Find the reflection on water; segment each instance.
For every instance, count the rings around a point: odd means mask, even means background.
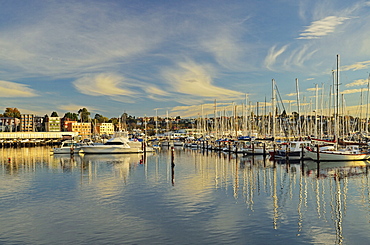
[[[90,244],[153,243],[170,244],[209,243],[222,244],[229,243],[284,244],[288,243],[353,244],[364,244],[370,240],[370,215],[369,162],[331,162],[319,163],[307,161],[303,164],[288,164],[272,162],[262,156],[247,157],[185,149],[165,150],[149,155],[138,154],[98,155],[50,155],[50,148],[37,147],[33,148],[1,149],[1,157],[0,224],[0,243],[33,244]],[[42,227],[37,232],[29,227]]]

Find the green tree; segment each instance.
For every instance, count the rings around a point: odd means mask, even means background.
[[[78,114],[69,112],[65,113],[64,117],[65,119],[68,118],[70,120],[74,121],[78,121]]]
[[[103,116],[99,114],[95,114],[94,119],[98,121],[99,123],[99,121]]]
[[[113,124],[115,128],[115,130],[118,130],[119,119],[117,118],[110,118],[108,122]]]
[[[51,117],[58,117],[58,113],[54,111],[51,113]]]
[[[95,114],[94,120],[95,119],[97,123],[104,123],[109,121],[109,120],[108,118],[103,116],[99,114]]]
[[[19,118],[21,117],[20,112],[17,108],[6,108],[4,115],[4,117],[8,117]]]
[[[85,108],[83,108],[79,110],[78,113],[80,116],[81,121],[84,122],[89,122],[89,120],[90,112]]]

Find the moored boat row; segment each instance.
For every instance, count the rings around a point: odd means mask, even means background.
[[[232,153],[240,153],[250,155],[269,155],[273,159],[305,160],[326,161],[347,161],[366,160],[370,159],[370,151],[367,144],[357,145],[355,144],[339,145],[332,141],[332,144],[314,145],[315,141],[308,140],[285,142],[278,144],[273,143],[249,142],[246,144],[231,140],[225,141],[214,142],[202,141],[194,141],[186,143],[184,146],[194,149],[199,149],[220,151]]]
[[[56,148],[52,149],[54,154],[75,154],[79,153],[88,154],[118,154],[139,153],[150,152],[155,150],[151,147],[149,147],[145,144],[136,140],[130,140],[127,135],[127,132],[116,132],[114,136],[105,143],[88,143],[86,144],[82,143],[78,143],[72,140],[63,141],[61,147]]]

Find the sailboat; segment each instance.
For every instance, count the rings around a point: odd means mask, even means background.
[[[368,151],[364,151],[357,145],[349,145],[344,148],[338,149],[337,150],[331,149],[323,149],[319,147],[319,152],[317,152],[317,147],[314,149],[309,150],[305,152],[305,155],[310,158],[316,161],[347,161],[366,160],[370,159],[370,155]]]
[[[365,160],[370,159],[370,152],[362,150],[359,145],[348,145],[344,148],[338,149],[338,141],[335,141],[335,147],[319,147],[318,145],[313,149],[308,149],[305,154],[305,155],[313,160],[318,161],[348,161]],[[337,111],[335,113],[337,118],[339,113],[338,114],[339,103],[338,98],[339,88],[338,90],[339,84],[339,55],[337,55],[337,65],[336,88],[337,92],[336,101],[336,107]],[[335,136],[339,135],[338,134],[338,120],[336,120],[335,129]],[[339,137],[335,137],[336,139]]]

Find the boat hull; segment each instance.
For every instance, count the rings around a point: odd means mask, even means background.
[[[81,148],[72,148],[72,149],[68,147],[63,147],[65,148],[54,148],[53,150],[53,154],[74,154],[79,153],[80,149]]]
[[[270,148],[261,148],[257,147],[259,148],[243,148],[241,152],[244,153],[251,155],[268,155],[271,150]]]
[[[370,154],[365,153],[351,154],[342,153],[337,151],[329,152],[319,152],[319,160],[316,151],[308,151],[304,154],[313,160],[318,161],[318,160],[323,161],[355,161],[366,160],[370,159]]]
[[[91,146],[85,146],[81,147],[81,149],[82,153],[87,154],[123,154],[136,153],[140,153],[144,152],[140,149],[138,148],[133,148],[118,146],[105,145],[101,145],[97,146],[98,145],[95,145]]]

